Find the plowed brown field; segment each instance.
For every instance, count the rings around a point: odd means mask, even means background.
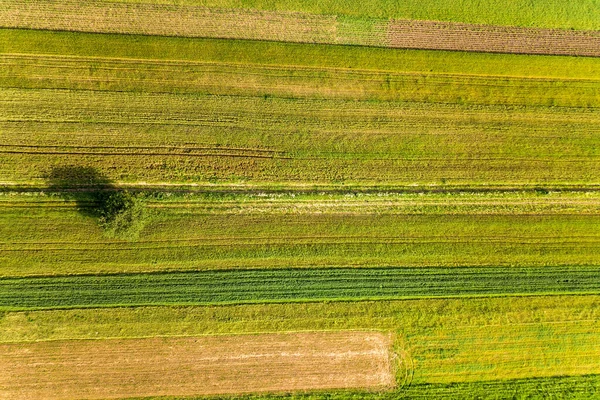
[[[119,340],[66,341],[8,344],[0,345],[0,398],[8,400],[25,399],[103,399],[141,396],[182,395],[199,395],[288,390],[346,388],[387,388],[395,383],[390,357],[391,339],[388,335],[375,332],[329,332],[322,333],[273,334],[199,337],[191,338],[159,338]]]
[[[394,20],[388,24],[387,43],[389,47],[424,49],[512,53],[564,55],[595,56],[600,56],[600,32],[594,31],[573,31],[549,29],[509,27],[492,26],[430,21]]]

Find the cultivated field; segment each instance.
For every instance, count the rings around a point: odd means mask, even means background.
[[[191,5],[173,5],[160,2],[151,3],[110,1],[95,1],[89,2],[45,0],[32,3],[24,0],[7,0],[0,14],[0,27],[107,33],[112,33],[261,40],[308,43],[319,43],[408,48],[536,54],[554,54],[588,56],[600,56],[600,30],[582,31],[556,29],[509,27],[433,21],[415,21],[410,19],[376,18],[351,14],[317,14],[292,11],[282,11],[249,9],[240,4],[240,8],[214,8]]]
[[[600,393],[600,8],[592,1],[348,0],[344,1],[236,0],[3,0],[0,9],[0,397],[10,399],[208,399],[241,397],[246,400],[596,398]]]
[[[542,267],[550,274],[572,267],[575,274],[586,273],[577,267],[594,266],[600,246],[600,236],[597,229],[600,199],[595,192],[585,193],[580,192],[547,194],[532,191],[519,193],[393,194],[321,194],[303,195],[202,194],[172,195],[163,199],[146,200],[152,217],[135,243],[107,238],[85,211],[91,204],[84,198],[68,200],[33,194],[0,196],[1,275],[5,277],[183,270],[313,267],[490,267],[492,276],[496,267]],[[414,271],[418,283],[420,271]],[[515,290],[509,286],[502,290]]]
[[[379,333],[359,332],[272,334],[245,336],[206,336],[194,338],[161,338],[89,341],[61,341],[0,345],[0,361],[4,367],[0,381],[0,395],[5,399],[91,399],[121,398],[127,396],[192,395],[311,389],[372,388],[390,387],[395,384],[392,372],[389,337]]]
[[[196,307],[134,307],[15,312],[7,312],[1,322],[0,341],[12,343],[45,340],[65,340],[131,338],[153,336],[191,336],[239,333],[262,333],[278,331],[351,330],[374,330],[395,332],[395,353],[401,362],[396,372],[399,390],[389,394],[389,398],[417,393],[433,384],[432,389],[442,391],[445,386],[461,382],[472,382],[474,388],[481,388],[483,384],[512,386],[510,380],[546,377],[538,382],[547,382],[552,391],[567,390],[585,382],[597,388],[600,369],[597,362],[599,356],[597,343],[600,338],[598,295],[584,296],[557,296],[406,300],[402,301],[320,302]],[[552,386],[552,376],[573,376],[565,382],[566,387]],[[447,390],[469,390],[469,386],[456,388],[449,386]]]

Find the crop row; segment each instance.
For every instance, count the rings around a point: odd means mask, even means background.
[[[555,30],[536,28],[499,27],[449,22],[438,22],[367,18],[313,14],[297,12],[214,8],[136,3],[122,3],[113,1],[85,3],[74,1],[39,1],[34,4],[21,0],[5,1],[0,16],[1,27],[113,33],[265,40],[311,43],[343,44],[453,50],[599,56],[598,32]]]
[[[134,306],[158,304],[202,304],[352,299],[358,300],[373,298],[383,299],[429,297],[539,294],[600,293],[600,267],[581,267],[518,268],[514,267],[443,268],[329,269],[206,271],[202,272],[123,275],[4,279],[0,280],[0,308],[9,309],[121,306]]]

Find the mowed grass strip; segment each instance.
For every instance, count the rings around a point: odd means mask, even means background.
[[[492,392],[494,397],[501,398],[526,398],[530,397],[572,399],[586,399],[593,398],[600,392],[600,375],[586,375],[582,376],[561,376],[542,378],[537,378],[444,384],[415,384],[390,392],[342,391],[320,393],[260,394],[244,396],[244,400],[321,400],[325,399],[338,400],[352,400],[358,398],[377,400],[401,400],[443,398],[447,399],[488,398]]]
[[[186,338],[160,338],[117,340],[67,341],[0,345],[0,361],[4,371],[0,379],[0,394],[3,398],[24,400],[34,398],[53,400],[80,398],[121,398],[137,396],[199,395],[275,391],[359,388],[387,389],[395,384],[392,362],[390,335],[374,332],[338,332],[314,333],[245,335]]]
[[[600,374],[598,362],[600,333],[600,297],[596,295],[427,299],[395,301],[327,302],[168,307],[135,307],[5,312],[0,320],[0,341],[9,343],[63,340],[165,336],[192,336],[220,334],[328,330],[366,330],[389,331],[395,333],[394,351],[398,354],[397,380],[400,387],[436,383],[443,385],[459,382],[501,381],[511,379]]]
[[[3,89],[0,93],[0,124],[3,140],[0,178],[3,182],[43,184],[53,167],[72,165],[95,168],[113,181],[157,183],[208,183],[380,185],[540,185],[596,185],[600,177],[598,150],[600,113],[595,109],[547,107],[519,107],[360,101],[333,99],[296,99],[155,93],[109,92],[71,90]],[[267,151],[258,156],[256,150]]]
[[[160,304],[204,304],[328,300],[350,300],[466,296],[584,293],[600,293],[600,267],[560,267],[526,268],[513,267],[499,268],[486,267],[470,268],[398,268],[364,268],[248,270],[125,275],[53,277],[0,279],[0,309],[36,309],[43,308],[133,306]]]
[[[105,237],[93,218],[88,217],[90,204],[84,202],[78,207],[76,201],[64,201],[56,197],[29,195],[6,195],[0,200],[1,276],[101,274],[106,273],[250,268],[407,266],[414,267],[513,266],[530,267],[599,265],[600,237],[597,229],[600,204],[595,193],[541,194],[422,194],[377,196],[312,194],[303,199],[293,193],[286,198],[279,194],[256,194],[253,201],[245,195],[219,197],[214,195],[184,197],[161,195],[165,200],[147,200],[151,218],[137,241],[119,241]]]

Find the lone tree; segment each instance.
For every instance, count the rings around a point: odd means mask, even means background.
[[[108,236],[123,239],[135,240],[145,225],[147,214],[142,199],[126,190],[106,193],[102,200],[98,203],[99,224],[105,231]]]
[[[47,176],[49,191],[67,199],[76,201],[78,211],[85,216],[94,218],[104,230],[106,235],[110,237],[128,240],[136,240],[147,221],[147,216],[142,197],[121,189],[113,185],[109,179],[94,168],[89,166],[64,165],[52,167]]]

